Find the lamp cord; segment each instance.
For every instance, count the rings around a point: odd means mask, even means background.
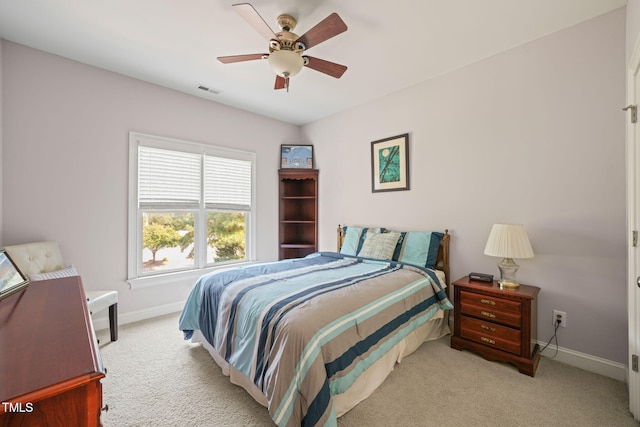
[[[551,341],[555,339],[555,343],[556,347],[555,354],[551,357],[552,359],[556,357],[558,353],[558,343],[557,332],[561,322],[560,320],[556,320],[554,331],[553,335],[548,342],[540,351],[541,354],[549,345],[550,345]]]

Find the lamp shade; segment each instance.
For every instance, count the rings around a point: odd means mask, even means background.
[[[497,257],[510,258],[533,258],[534,254],[528,237],[523,225],[519,224],[493,224],[484,252],[485,255]]]
[[[304,60],[300,54],[287,50],[278,50],[271,53],[268,58],[269,67],[278,75],[286,78],[294,76],[300,72],[304,64]]]

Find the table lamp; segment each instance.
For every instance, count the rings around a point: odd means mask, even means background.
[[[519,267],[512,258],[532,258],[534,255],[531,245],[523,225],[519,224],[493,224],[484,252],[485,255],[504,258],[497,264],[500,271],[500,286],[504,288],[517,288],[519,284],[516,279],[516,273]]]

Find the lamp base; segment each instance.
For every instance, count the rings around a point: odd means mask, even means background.
[[[516,273],[519,268],[519,264],[516,264],[512,258],[503,258],[501,262],[497,264],[500,271],[500,278],[499,283],[501,288],[509,288],[513,289],[519,287],[519,284],[516,279]]]
[[[498,281],[499,284],[501,289],[516,289],[519,287],[519,283],[507,280],[502,280]]]

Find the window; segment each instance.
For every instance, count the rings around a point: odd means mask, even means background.
[[[234,150],[134,133],[130,133],[129,282],[133,285],[137,279],[155,277],[169,273],[196,271],[201,274],[202,270],[224,264],[244,262],[253,260],[254,188],[255,154]]]

